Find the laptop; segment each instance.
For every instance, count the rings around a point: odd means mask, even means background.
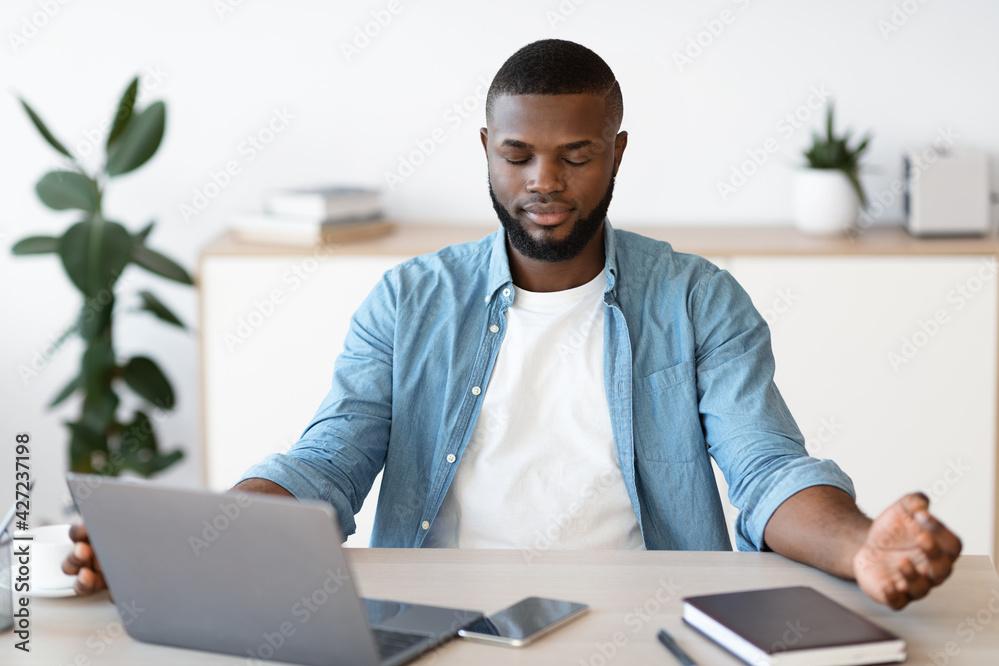
[[[237,655],[250,660],[276,660],[314,666],[401,665],[455,636],[457,631],[482,617],[481,612],[359,597],[340,540],[340,531],[334,511],[327,504],[249,493],[218,493],[170,488],[148,483],[69,473],[66,480],[86,527],[126,632],[138,641]]]

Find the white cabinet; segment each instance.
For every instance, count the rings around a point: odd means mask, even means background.
[[[267,254],[240,256],[204,256],[200,272],[206,480],[210,488],[222,491],[232,486],[246,469],[273,452],[285,450],[296,441],[329,389],[335,357],[341,350],[352,314],[384,272],[404,257],[378,256],[323,257]],[[358,532],[347,542],[351,545],[368,545],[380,476],[357,519]]]
[[[997,295],[995,254],[891,256],[884,254],[828,254],[757,256],[759,246],[745,255],[715,252],[706,244],[711,260],[733,273],[771,325],[779,387],[804,433],[812,455],[835,459],[855,481],[861,507],[874,514],[903,494],[919,488],[930,495],[935,511],[964,538],[966,553],[993,553],[996,505]],[[341,349],[351,315],[384,271],[409,256],[393,245],[383,254],[341,254],[319,258],[302,251],[234,249],[229,245],[225,252],[205,252],[201,267],[202,329],[206,482],[214,489],[227,489],[253,462],[293,444],[328,390],[334,359]],[[356,519],[358,530],[347,544],[363,547],[370,536],[380,476]],[[457,232],[451,243],[476,238],[483,234]],[[671,230],[658,229],[652,236],[670,238]],[[437,235],[428,241],[446,245]],[[734,511],[725,503],[730,523]]]
[[[992,554],[995,517],[996,337],[997,313],[996,262],[993,257],[733,257],[727,266],[771,324],[778,386],[802,430],[811,455],[834,459],[854,480],[861,508],[873,515],[906,492],[921,490],[929,495],[934,511],[963,538],[966,553]]]

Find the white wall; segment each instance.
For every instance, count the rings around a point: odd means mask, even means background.
[[[910,0],[646,2],[557,1],[488,3],[385,0],[346,3],[243,0],[85,3],[54,0],[7,0],[0,11],[0,85],[28,97],[64,142],[81,152],[91,148],[128,77],[143,71],[144,99],[165,98],[169,105],[168,133],[159,156],[139,173],[114,183],[107,201],[111,213],[134,228],[153,217],[161,221],[153,241],[192,265],[202,244],[220,230],[231,211],[255,207],[267,187],[333,180],[385,186],[389,212],[403,220],[430,219],[463,222],[492,220],[478,138],[487,83],[506,56],[528,41],[553,35],[590,45],[608,61],[623,84],[630,143],[618,180],[612,216],[618,223],[780,223],[790,217],[789,174],[810,127],[820,122],[817,93],[835,95],[843,122],[875,133],[866,180],[875,199],[898,178],[900,149],[943,135],[999,153],[999,91],[993,76],[999,69],[999,4],[985,0],[951,3]],[[4,251],[0,256],[3,319],[0,364],[3,451],[17,429],[33,433],[42,517],[56,517],[66,439],[58,420],[76,406],[49,415],[41,406],[72,372],[80,349],[73,343],[48,361],[41,357],[49,341],[70,319],[77,299],[52,258],[12,260]],[[46,211],[32,195],[34,181],[57,163],[9,94],[0,97],[1,243],[5,247],[25,233],[62,230],[70,218]],[[180,410],[160,422],[162,438],[191,450],[190,458],[167,478],[195,484],[200,477],[195,339],[133,316],[117,331],[122,351],[149,350],[164,361],[178,388]],[[195,320],[194,294],[175,288],[157,287],[191,322]],[[740,187],[729,179],[755,153],[760,164]],[[387,182],[402,162],[421,163],[393,189]],[[889,195],[877,219],[898,218],[899,202]],[[214,184],[229,161],[240,171],[219,189]],[[9,474],[1,473],[0,498],[9,496]],[[727,181],[736,191],[724,197],[718,187]],[[788,115],[803,118],[797,130],[787,123]],[[146,278],[126,273],[128,282],[141,285]]]

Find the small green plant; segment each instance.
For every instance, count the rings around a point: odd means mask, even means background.
[[[117,279],[130,264],[177,283],[193,285],[192,277],[179,264],[146,245],[154,225],[152,221],[135,234],[120,223],[106,217],[103,206],[108,181],[135,171],[153,157],[160,145],[165,130],[166,110],[164,102],[154,101],[142,109],[135,108],[140,83],[136,77],[128,85],[117,106],[104,147],[104,163],[93,173],[88,173],[77,159],[53,134],[24,98],[19,101],[41,137],[67,161],[63,168],[47,172],[34,187],[41,202],[55,211],[76,211],[82,217],[59,236],[40,235],[23,238],[12,246],[13,255],[56,254],[69,280],[80,292],[84,303],[60,341],[79,334],[85,344],[78,373],[49,403],[52,409],[77,392],[83,395],[78,418],[65,422],[69,432],[69,458],[71,471],[116,475],[128,469],[148,478],[182,459],[182,450],[160,451],[150,415],[155,410],[171,410],[175,403],[174,391],[164,372],[151,358],[139,355],[120,362],[114,350],[113,326]],[[143,290],[134,295],[138,308],[173,326],[185,328],[181,320],[152,292]],[[126,421],[119,417],[119,390],[124,384],[144,403]]]
[[[842,171],[850,182],[863,209],[867,207],[867,198],[859,177],[860,159],[870,142],[869,134],[864,136],[855,147],[851,148],[849,144],[851,131],[847,130],[840,138],[834,134],[834,106],[831,101],[827,104],[826,115],[826,135],[823,139],[818,133],[813,131],[811,146],[803,152],[809,167],[815,169],[832,169]]]

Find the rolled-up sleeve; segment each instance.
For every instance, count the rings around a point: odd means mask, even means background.
[[[805,448],[804,439],[774,381],[774,362],[769,328],[745,291],[726,270],[715,270],[702,278],[692,291],[691,305],[695,334],[699,409],[708,449],[726,478],[730,502],[739,510],[735,531],[738,550],[765,550],[764,530],[771,516],[786,499],[805,488],[820,485],[834,486],[855,497],[852,481],[833,461],[810,457]]]
[[[240,479],[263,478],[278,484],[300,499],[313,499],[330,503],[336,511],[345,538],[356,530],[354,519],[385,461],[389,439],[392,409],[393,357],[397,294],[392,278],[392,272],[388,270],[352,316],[343,350],[335,361],[331,388],[316,413],[297,442],[285,453],[274,454],[248,470]]]

